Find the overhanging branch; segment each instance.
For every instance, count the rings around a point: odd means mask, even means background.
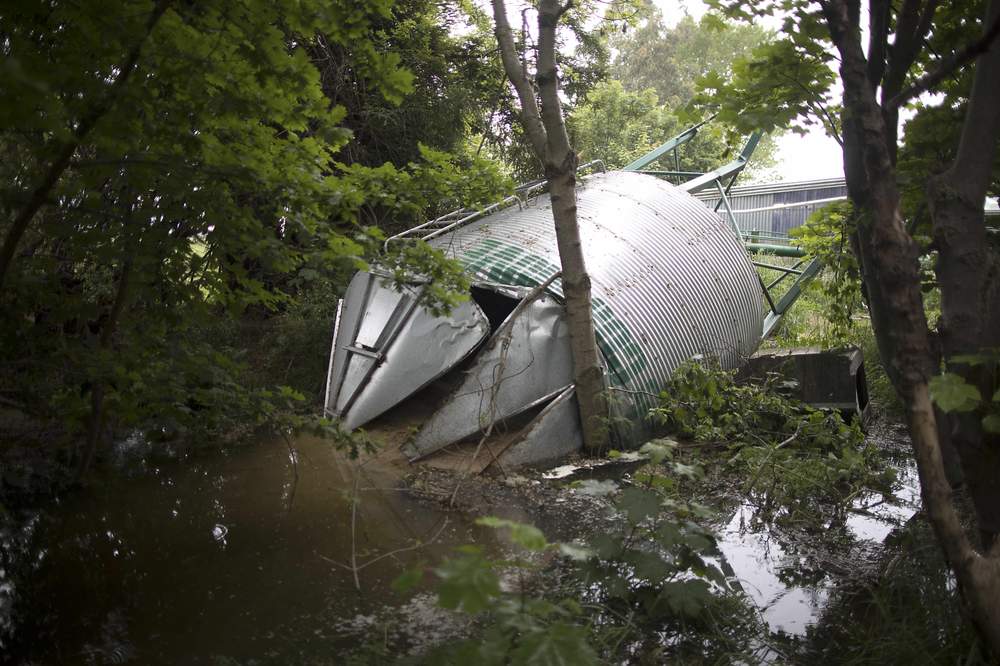
[[[160,19],[168,8],[170,0],[160,0],[154,7],[145,26],[145,31],[127,55],[118,75],[110,86],[107,95],[87,113],[81,117],[71,139],[60,147],[41,182],[32,193],[27,203],[18,214],[11,225],[0,248],[0,289],[2,287],[5,276],[14,258],[17,246],[36,214],[42,207],[68,167],[74,154],[100,119],[111,110],[137,66],[142,48]]]
[[[951,56],[944,59],[936,70],[928,73],[919,79],[912,85],[895,96],[887,103],[886,108],[898,108],[923,93],[931,89],[958,69],[988,51],[993,43],[1000,34],[1000,17],[997,17],[982,36]]]

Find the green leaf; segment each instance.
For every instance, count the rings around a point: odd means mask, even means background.
[[[679,615],[693,618],[699,616],[705,609],[712,597],[709,584],[702,580],[683,580],[665,583],[661,589],[661,593],[671,610]]]
[[[525,549],[533,551],[542,551],[549,545],[542,531],[531,525],[489,516],[477,519],[476,524],[497,529],[502,528],[509,528],[511,540]]]
[[[978,388],[969,384],[959,375],[952,373],[944,373],[932,378],[929,383],[930,394],[933,401],[945,412],[965,412],[974,410],[979,404],[982,398]]]
[[[317,280],[320,276],[319,272],[314,269],[310,268],[304,268],[299,271],[299,277],[303,280],[308,281]]]
[[[641,522],[644,518],[660,513],[661,499],[656,492],[639,488],[631,487],[625,489],[617,504],[619,508],[626,512],[629,521],[634,524]]]
[[[511,637],[509,632],[502,631],[500,627],[491,627],[476,638],[442,645],[429,651],[418,663],[438,665],[447,665],[476,664],[480,666],[502,666],[508,663],[508,656],[511,650]]]
[[[683,543],[696,552],[712,551],[715,546],[712,535],[703,528],[695,523],[689,521],[685,524],[686,530],[683,537]]]
[[[665,522],[658,527],[654,535],[657,542],[667,550],[671,550],[681,543],[683,539],[680,529],[675,523],[669,522]]]
[[[423,579],[424,569],[421,565],[407,569],[393,581],[391,585],[393,590],[399,593],[404,594],[409,592],[415,588]]]
[[[627,553],[625,560],[632,565],[636,576],[657,586],[676,573],[676,568],[672,562],[666,560],[657,554],[640,550],[632,550]]]
[[[543,630],[530,633],[522,638],[518,646],[510,655],[511,663],[528,666],[584,666],[599,663],[596,654],[587,642],[587,633],[583,628],[564,623],[556,623]]]
[[[467,554],[463,557],[446,560],[435,572],[441,580],[438,589],[438,601],[443,608],[458,609],[471,614],[477,613],[490,607],[492,600],[500,594],[499,579],[493,570],[490,562],[483,558],[480,549],[467,549]]]
[[[996,434],[1000,434],[1000,414],[989,414],[983,418],[982,423],[984,429],[988,432]]]
[[[650,441],[643,445],[639,451],[642,454],[649,456],[650,462],[655,465],[659,464],[672,455],[673,451],[677,446],[677,442],[673,440],[663,438]]]
[[[610,534],[602,533],[594,536],[591,540],[591,545],[599,557],[606,559],[611,559],[618,556],[622,550],[622,541],[620,537],[613,536]]]

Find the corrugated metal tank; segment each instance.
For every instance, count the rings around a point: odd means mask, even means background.
[[[631,421],[646,412],[676,366],[698,354],[717,355],[724,367],[737,367],[754,351],[760,340],[764,315],[760,282],[743,246],[726,223],[698,199],[653,176],[621,171],[590,175],[578,189],[578,219],[588,270],[591,276],[597,338],[607,366],[609,385],[618,389],[617,412]],[[483,218],[431,241],[433,245],[460,261],[477,280],[510,285],[536,286],[558,271],[559,260],[549,196],[543,193],[521,208],[515,206]],[[557,281],[549,291],[561,298],[561,286]]]

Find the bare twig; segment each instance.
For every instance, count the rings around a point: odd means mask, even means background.
[[[843,146],[843,139],[837,128],[836,122],[829,110],[818,95],[816,95],[798,79],[795,77],[779,72],[780,76],[798,87],[808,96],[807,103],[820,118],[820,122],[829,129],[830,135],[839,145]]]
[[[800,434],[803,422],[800,422],[796,430],[792,435],[781,442],[775,447],[775,451],[776,450],[780,449],[794,441],[798,436]]]
[[[357,528],[357,509],[359,500],[361,473],[366,462],[358,462],[355,467],[354,480],[352,485],[351,502],[351,545],[350,564],[345,564],[321,555],[318,556],[325,561],[352,573],[355,587],[360,592],[360,572],[366,568],[384,559],[406,552],[412,551],[434,543],[441,535],[448,523],[448,519],[444,518],[441,525],[431,538],[425,541],[417,538],[411,545],[392,550],[361,563],[358,563],[356,538]]]
[[[500,49],[501,58],[506,72],[517,93],[521,106],[521,114],[525,129],[536,155],[544,155],[546,150],[546,132],[542,123],[534,90],[522,68],[524,64],[518,55],[507,16],[504,0],[492,0],[495,23],[495,33]]]
[[[630,389],[622,387],[608,386],[607,391],[619,392],[631,395],[638,395],[650,397],[659,401],[659,395],[648,391],[636,389]]]
[[[793,434],[781,442],[777,444],[774,448],[770,449],[766,457],[759,465],[756,471],[750,481],[748,487],[748,492],[753,490],[766,465],[770,462],[774,452],[786,446],[794,441],[800,434],[802,427],[803,421],[800,421],[796,430]]]
[[[445,517],[436,532],[426,541],[417,540],[409,546],[398,548],[387,552],[371,559],[358,565],[352,558],[352,565],[348,565],[319,554],[320,558],[328,563],[354,573],[356,584],[358,586],[358,572],[384,559],[398,555],[402,553],[413,551],[430,545],[436,542],[450,521]]]
[[[356,523],[358,499],[358,488],[360,481],[360,471],[356,470],[355,477],[352,489],[351,504],[351,568],[356,588],[359,592],[361,589],[359,577],[359,570],[357,564],[356,533]]]
[[[293,506],[299,480],[298,463],[298,454],[286,432],[282,432],[282,436],[285,441],[292,467],[293,475],[293,482],[288,501],[286,512],[290,513],[292,506]]]

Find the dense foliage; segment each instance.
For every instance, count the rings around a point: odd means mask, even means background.
[[[712,81],[702,102],[720,106],[722,115],[731,121],[770,122],[777,126],[819,122],[842,144],[847,191],[853,206],[851,246],[857,258],[873,329],[887,373],[901,399],[909,422],[929,518],[957,578],[976,630],[994,660],[1000,651],[1000,571],[995,544],[1000,536],[1000,454],[1000,427],[993,398],[1000,388],[993,351],[1000,346],[1000,250],[994,224],[985,219],[983,200],[997,195],[1000,136],[1000,95],[995,83],[1000,75],[1000,2],[951,3],[916,0],[899,5],[873,0],[863,14],[857,2],[826,0],[818,3],[715,0],[711,4],[731,17],[752,22],[765,15],[783,20],[783,38],[757,51],[729,82]],[[951,488],[964,483],[973,500],[977,531],[966,530]],[[927,315],[927,264],[933,267],[932,293],[940,293],[940,317],[934,320]],[[902,133],[900,119],[911,116]]]
[[[767,631],[718,547],[713,524],[729,497],[753,509],[745,516],[756,524],[781,525],[811,542],[822,529],[841,530],[853,502],[862,495],[873,505],[890,498],[896,477],[885,453],[866,442],[857,424],[846,424],[839,415],[816,410],[783,396],[777,381],[742,385],[710,363],[693,362],[680,367],[649,417],[680,440],[663,437],[648,442],[638,453],[643,462],[620,480],[570,480],[571,491],[609,509],[609,520],[576,543],[552,543],[534,526],[492,517],[480,519],[479,524],[503,530],[518,553],[507,559],[490,559],[479,546],[466,546],[441,564],[410,569],[396,582],[405,591],[430,577],[440,605],[472,616],[472,637],[433,649],[413,661],[427,664],[490,663],[652,663],[689,659],[717,662],[766,663],[772,657]],[[614,451],[611,458],[627,458]]]
[[[672,27],[666,26],[661,11],[651,6],[644,21],[633,30],[627,30],[611,38],[611,45],[616,54],[611,64],[611,76],[622,82],[627,90],[637,92],[652,88],[662,103],[678,110],[691,102],[698,90],[698,82],[708,71],[727,80],[733,67],[755,48],[771,40],[774,35],[759,26],[722,22],[709,13],[699,23],[687,15]]]
[[[588,94],[583,103],[576,107],[567,119],[568,131],[582,162],[599,159],[610,169],[621,168],[686,129],[688,125],[679,118],[674,109],[660,103],[654,90],[650,88],[640,92],[628,92],[619,81],[611,80],[596,85]],[[708,125],[701,131],[696,139],[683,145],[679,151],[680,164],[685,171],[707,171],[722,165],[729,159],[734,147],[727,144],[724,129],[716,125]],[[674,163],[667,161],[662,168],[674,169]],[[767,156],[761,155],[763,162],[767,163]],[[757,159],[755,154],[754,164],[760,164]]]
[[[697,23],[687,16],[671,29],[665,25],[661,13],[654,7],[646,6],[631,20],[635,27],[612,35],[609,40],[614,56],[610,68],[610,79],[592,86],[566,119],[571,138],[582,162],[600,158],[610,168],[621,168],[705,117],[700,111],[688,108],[697,93],[696,83],[704,76],[727,77],[732,69],[758,45],[768,42],[773,37],[763,29],[720,22],[710,16]],[[679,164],[665,161],[661,168],[703,172],[721,166],[742,148],[740,136],[732,124],[712,123],[702,128],[697,139],[684,145],[679,152]],[[760,173],[774,164],[774,137],[765,137],[756,150],[748,168],[751,173]]]
[[[468,278],[441,254],[420,243],[385,252],[384,238],[413,223],[458,207],[487,204],[541,171],[517,121],[517,103],[500,66],[490,21],[477,6],[414,0],[276,0],[16,2],[0,12],[0,143],[8,157],[0,166],[0,458],[20,444],[49,444],[82,473],[110,440],[139,431],[152,441],[224,442],[263,426],[283,429],[312,425],[352,447],[362,444],[315,415],[322,390],[335,302],[352,272],[376,260],[399,280],[417,271],[432,278],[423,304],[443,311],[463,298]],[[503,530],[530,555],[513,561],[492,561],[474,547],[431,569],[442,606],[479,616],[479,634],[433,653],[440,663],[592,663],[677,656],[751,662],[743,632],[757,621],[721,570],[706,511],[688,493],[707,463],[724,469],[764,517],[829,525],[858,493],[885,492],[894,477],[854,423],[786,400],[770,386],[742,386],[710,364],[693,363],[680,367],[651,416],[667,433],[689,441],[656,440],[641,450],[647,461],[623,486],[597,481],[574,483],[576,492],[607,497],[617,524],[584,544],[551,544],[535,527],[489,517],[480,524]],[[656,11],[640,21],[626,13],[634,3],[576,3],[562,19],[558,58],[560,86],[573,145],[581,158],[620,167],[713,111],[723,123],[683,150],[684,169],[709,170],[737,150],[736,131],[821,125],[843,142],[832,57],[815,16],[790,21],[782,38],[754,26],[733,28],[712,17],[667,29]],[[930,217],[923,184],[941,163],[952,159],[973,76],[960,70],[940,85],[941,100],[915,103],[899,152],[899,181],[913,237],[921,246],[927,294],[934,295]],[[863,214],[847,205],[828,208],[803,228],[797,241],[829,267],[817,286],[829,341],[856,341],[863,302],[860,266],[848,249]],[[1000,393],[981,390],[956,373],[942,373],[929,386],[941,411],[974,417],[988,431],[1000,430]],[[942,5],[920,68],[976,31],[957,5]],[[566,585],[545,596],[530,587],[545,557],[558,557]],[[1000,362],[994,348],[952,359],[997,377]],[[520,32],[516,42],[527,68],[535,68],[531,33]],[[0,471],[0,492],[10,484],[7,467]],[[764,143],[755,159],[766,164],[770,148]]]
[[[112,429],[140,427],[159,435],[226,433],[288,415],[302,391],[249,381],[245,359],[256,334],[238,335],[243,323],[260,323],[296,306],[299,295],[319,286],[331,302],[350,274],[375,254],[386,231],[461,203],[490,200],[511,186],[497,167],[470,154],[440,152],[462,146],[462,121],[448,137],[429,131],[441,121],[440,108],[418,118],[387,119],[382,138],[408,152],[378,155],[411,160],[371,167],[353,161],[360,136],[374,160],[374,143],[364,138],[369,121],[349,117],[349,108],[328,96],[334,51],[350,74],[352,112],[374,115],[373,108],[396,109],[411,94],[433,97],[458,119],[475,113],[465,98],[475,94],[447,80],[431,93],[386,45],[404,38],[450,40],[443,26],[428,37],[412,21],[434,22],[433,5],[403,7],[417,17],[396,17],[391,3],[236,3],[221,0],[192,6],[164,2],[15,4],[0,17],[3,66],[0,70],[0,141],[12,159],[4,161],[0,224],[3,237],[2,396],[7,406],[41,421],[59,420],[70,443],[83,435],[89,443],[81,465]],[[461,278],[433,252],[413,247],[401,258],[408,270],[429,270],[439,279],[432,297],[444,298]],[[406,52],[409,60],[442,67],[439,51],[424,43],[424,53]],[[25,435],[23,422],[7,438]]]
[[[748,658],[756,649],[743,643],[745,633],[756,627],[756,620],[715,562],[718,553],[712,533],[701,524],[710,511],[680,495],[677,479],[697,477],[697,469],[673,460],[676,441],[662,440],[647,443],[642,450],[649,463],[635,474],[633,483],[620,488],[614,481],[573,481],[574,492],[595,497],[597,502],[610,502],[616,527],[589,537],[585,543],[550,543],[535,526],[490,517],[479,519],[479,524],[508,531],[509,539],[521,549],[522,557],[498,561],[485,558],[481,548],[468,546],[429,571],[423,567],[410,570],[396,582],[401,589],[409,589],[432,572],[440,606],[470,614],[478,619],[471,638],[439,647],[415,661],[430,664],[461,664],[473,661],[488,664],[591,664],[615,662],[655,663],[671,654],[723,659]],[[538,587],[537,577],[558,567],[560,583]]]
[[[421,0],[336,4],[207,2],[194,6],[135,0],[125,3],[15,3],[1,16],[0,141],[11,158],[1,166],[0,227],[3,237],[0,399],[11,414],[7,439],[42,438],[51,443],[87,442],[80,464],[116,433],[138,428],[157,437],[207,439],[312,412],[322,387],[323,349],[336,296],[352,272],[380,254],[383,239],[417,221],[463,206],[485,204],[510,191],[512,179],[537,176],[538,164],[520,133],[516,106],[496,54],[491,21],[473,5],[442,6]],[[604,30],[592,28],[600,12],[609,26],[632,22],[625,5],[608,9],[587,3],[567,14],[559,39],[576,42],[558,54],[566,105],[576,107],[571,124],[583,158],[602,157],[613,168],[681,130],[681,121],[650,92],[632,93],[606,78],[610,57]],[[378,260],[402,274],[419,270],[435,277],[427,304],[447,307],[464,284],[462,275],[430,249],[412,245]],[[732,149],[716,130],[685,156],[700,170],[720,163]],[[684,24],[678,32],[703,41],[709,28]],[[671,61],[690,69],[695,65],[678,52]]]
[[[858,421],[847,423],[839,413],[817,410],[782,395],[776,376],[763,384],[737,383],[733,372],[722,371],[711,363],[689,362],[676,370],[660,398],[662,403],[651,411],[651,417],[669,432],[707,445],[720,444],[728,451],[728,464],[738,471],[746,495],[783,519],[818,515],[836,508],[865,488],[887,493],[894,478],[876,447],[865,440]]]

